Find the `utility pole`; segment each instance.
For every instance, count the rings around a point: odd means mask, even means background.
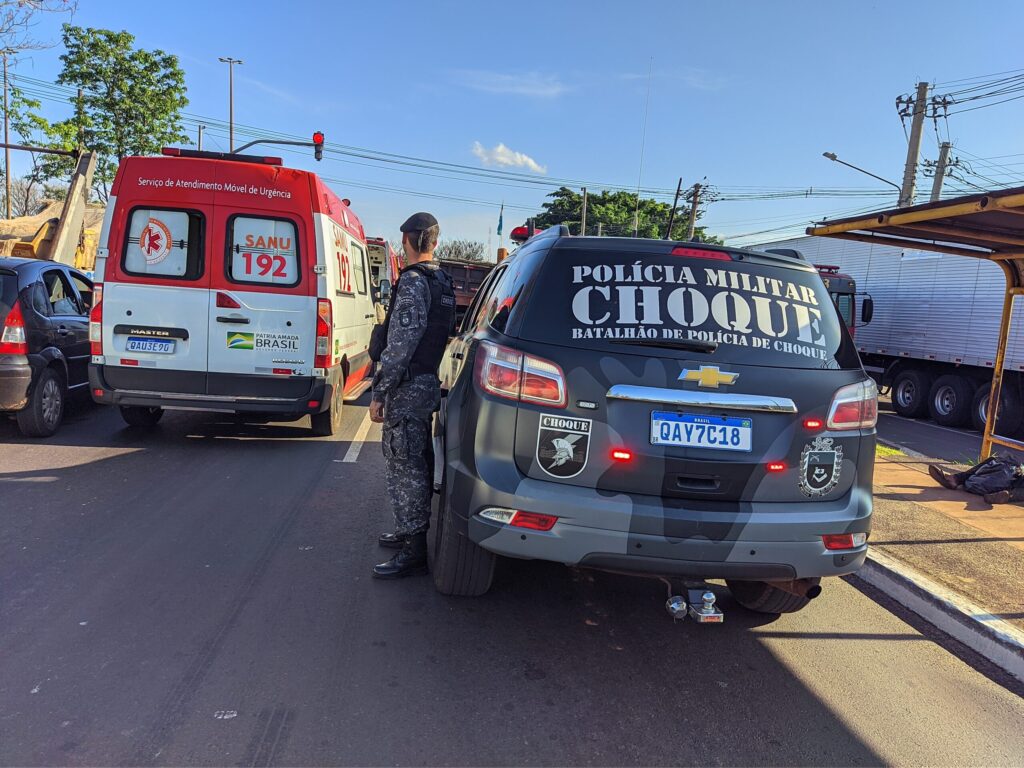
[[[680,177],[677,186],[672,207],[670,213],[667,230],[664,239],[668,240],[671,239],[671,235],[677,208],[682,189],[682,177]]]
[[[935,165],[934,176],[930,200],[932,202],[939,201],[948,163],[951,146],[951,142],[941,142],[939,157]]]
[[[700,183],[695,183],[692,188],[691,199],[691,207],[689,217],[687,232],[687,240],[691,240],[694,235],[696,219],[698,210],[700,193],[702,188]]]
[[[201,124],[198,127],[198,138],[197,147],[199,151],[202,151],[203,145],[203,136],[206,126]]]
[[[233,139],[234,135],[233,118],[233,67],[236,63],[240,65],[244,63],[242,60],[229,57],[219,57],[220,62],[228,64],[229,68],[229,152],[234,152]]]
[[[597,227],[597,236],[600,237],[602,236],[603,224],[602,222],[598,222]]]
[[[587,191],[586,187],[582,187],[582,209],[580,229],[579,235],[586,236],[586,226],[587,204]]]
[[[3,94],[4,128],[5,158],[4,168],[6,191],[6,219],[12,219],[12,203],[9,134],[8,76],[8,55],[14,52],[11,48],[5,48],[0,53],[3,58]]]
[[[912,102],[913,110],[911,128],[908,144],[908,148],[903,180],[899,202],[899,207],[913,206],[916,189],[916,176],[925,116],[929,86],[928,82],[921,82],[917,84],[916,95]]]

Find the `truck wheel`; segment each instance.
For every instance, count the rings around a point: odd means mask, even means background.
[[[322,412],[310,416],[313,435],[321,437],[330,437],[339,432],[341,427],[343,400],[344,380],[339,380],[338,385],[334,390],[329,408]]]
[[[1000,405],[996,430],[997,434],[1008,436],[1012,435],[1020,428],[1024,412],[1019,395],[1013,382],[1004,378],[1003,384],[1000,395]],[[971,411],[971,419],[974,429],[980,432],[984,432],[987,416],[991,391],[990,382],[986,382],[979,386],[973,399]]]
[[[971,405],[975,392],[975,386],[973,380],[958,374],[945,374],[936,379],[929,394],[928,407],[931,418],[938,424],[951,427],[963,426],[969,422],[971,415]]]
[[[446,501],[446,482],[442,480],[435,519],[433,540],[430,549],[432,575],[436,589],[442,594],[456,596],[473,597],[485,594],[491,586],[497,557],[458,533],[454,528],[452,507]]]
[[[121,406],[120,409],[121,415],[125,422],[130,426],[140,428],[153,428],[161,419],[164,412],[162,408],[155,407]]]
[[[905,369],[895,376],[892,387],[892,404],[897,414],[907,418],[920,418],[928,413],[928,397],[933,379],[927,372],[914,369]]]
[[[809,598],[792,594],[763,581],[739,581],[726,579],[726,583],[733,597],[740,605],[749,610],[761,613],[792,613],[803,609],[810,602]]]
[[[19,429],[26,437],[48,437],[53,435],[60,426],[63,416],[65,400],[65,391],[63,382],[59,374],[52,368],[44,368],[41,372],[33,388],[27,405],[16,414]]]

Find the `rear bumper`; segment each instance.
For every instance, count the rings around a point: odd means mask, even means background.
[[[32,380],[32,368],[27,357],[18,355],[0,356],[0,411],[14,411],[23,409],[27,403]]]
[[[468,538],[491,552],[510,557],[548,560],[573,565],[652,575],[767,580],[846,575],[857,570],[866,559],[867,547],[838,552],[824,549],[822,534],[870,532],[871,492],[859,487],[866,479],[855,482],[852,491],[840,499],[800,503],[753,502],[738,504],[734,511],[703,509],[699,500],[687,500],[686,507],[654,496],[597,493],[588,489],[522,478],[506,491],[489,484],[456,466],[449,465],[451,498],[472,500],[468,509],[456,502],[456,508],[465,518]],[[544,532],[511,527],[479,516],[479,512],[491,506],[557,515],[559,519],[551,531]],[[686,537],[635,532],[637,519],[650,520],[654,514],[665,519],[665,530],[690,529]]]
[[[329,369],[327,379],[309,378],[301,397],[272,395],[272,387],[262,386],[256,387],[268,394],[209,394],[198,392],[160,391],[153,381],[144,389],[113,387],[109,384],[104,365],[90,365],[89,372],[90,393],[97,403],[121,406],[135,406],[218,412],[247,413],[265,413],[299,415],[320,413],[329,407],[335,388],[342,383],[341,368]],[[221,392],[252,392],[256,383],[267,385],[286,380],[275,377],[218,374],[217,389]]]

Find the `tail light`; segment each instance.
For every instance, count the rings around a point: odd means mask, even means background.
[[[830,408],[827,423],[828,429],[839,430],[866,429],[875,428],[878,414],[877,399],[878,394],[875,382],[869,378],[868,380],[845,386],[836,392]]]
[[[728,252],[682,246],[676,246],[670,251],[670,255],[715,260],[732,261],[732,257]]]
[[[15,299],[6,318],[0,338],[0,354],[24,355],[28,353],[28,347],[23,315],[20,300]]]
[[[854,549],[862,546],[866,543],[868,534],[864,532],[859,533],[835,534],[826,534],[821,537],[826,550],[837,550]]]
[[[333,316],[331,304],[328,299],[319,299],[317,307],[317,323],[314,368],[328,369],[333,366],[332,344],[333,328]]]
[[[478,513],[481,517],[514,527],[540,531],[550,531],[557,522],[558,516],[501,508],[487,508]]]
[[[489,342],[481,342],[476,371],[478,385],[487,393],[514,400],[560,408],[567,405],[564,374],[558,365],[538,357]]]
[[[103,286],[98,284],[94,286],[93,299],[93,305],[90,312],[89,323],[89,338],[92,355],[97,356],[103,354],[102,334],[102,306]]]

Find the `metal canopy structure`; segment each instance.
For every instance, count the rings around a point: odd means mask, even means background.
[[[1006,284],[981,457],[991,456],[993,444],[1024,451],[1024,442],[995,434],[1000,396],[1004,375],[1005,356],[1015,296],[1024,295],[1024,186],[1010,189],[965,196],[916,206],[886,210],[869,215],[831,221],[806,229],[808,235],[846,239],[881,245],[932,251],[987,260],[997,263],[1004,272]]]

